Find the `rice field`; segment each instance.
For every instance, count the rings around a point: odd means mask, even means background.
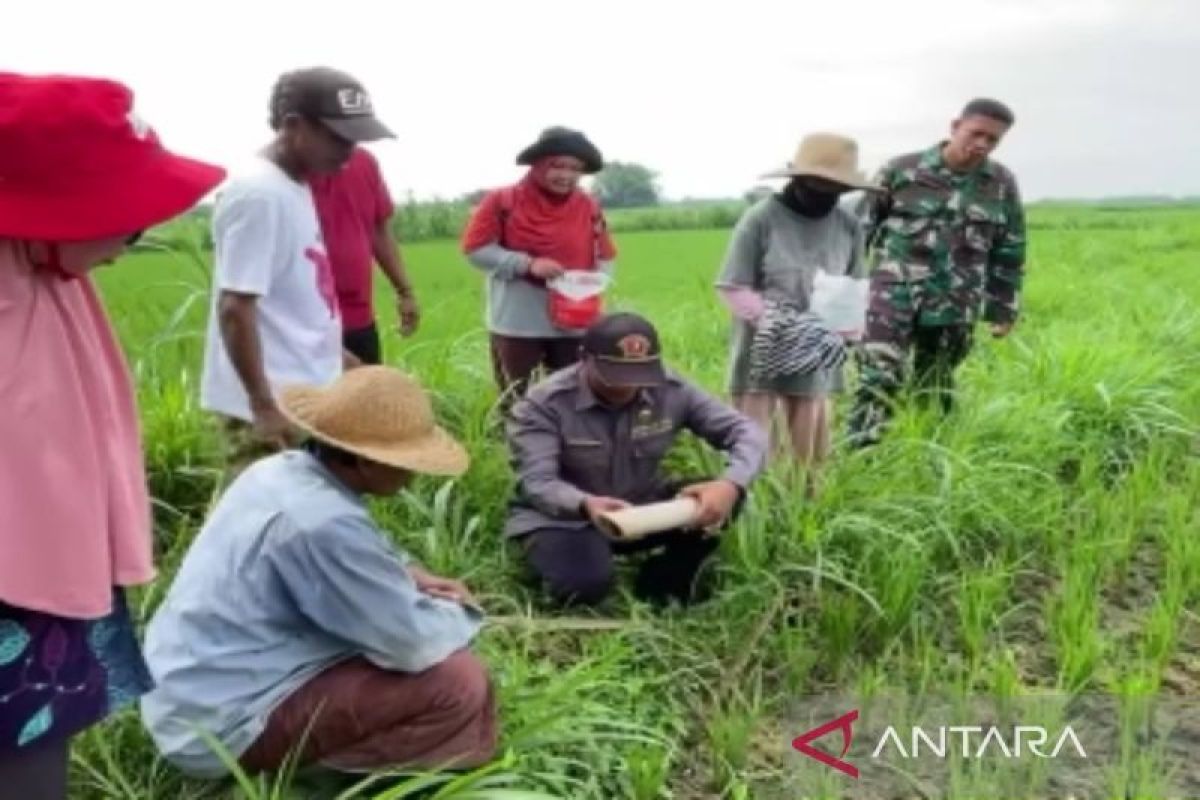
[[[794,700],[803,696],[892,692],[914,697],[1042,694],[1185,699],[1200,693],[1200,286],[1200,209],[1034,208],[1025,318],[1009,341],[981,340],[960,375],[962,402],[950,418],[905,409],[885,444],[868,452],[838,453],[813,501],[782,471],[763,477],[719,554],[717,599],[692,610],[656,613],[622,596],[595,617],[565,619],[542,603],[499,534],[512,481],[503,442],[494,434],[494,395],[482,321],[481,279],[450,242],[421,242],[403,249],[425,313],[419,334],[404,341],[391,330],[395,315],[381,286],[379,297],[387,361],[416,375],[434,392],[440,416],[468,445],[474,462],[467,476],[454,483],[421,483],[375,510],[396,541],[437,572],[464,577],[500,623],[484,629],[477,646],[493,669],[501,700],[504,756],[493,766],[469,775],[389,776],[341,791],[344,798],[566,798],[579,799],[799,798],[798,758],[789,743],[807,728],[794,719]],[[215,431],[196,405],[209,277],[198,231],[175,228],[170,251],[136,253],[98,274],[105,299],[136,372],[157,523],[160,579],[133,596],[144,620],[160,599],[211,497],[219,469]],[[716,393],[722,392],[728,324],[711,287],[728,234],[725,230],[623,232],[612,306],[638,310],[658,323],[671,364]],[[338,796],[310,780],[189,782],[160,761],[131,711],[78,740],[73,759],[74,798],[265,798]],[[1184,797],[1200,776],[1173,771],[1164,749],[1129,745],[1105,764],[1089,797]],[[951,785],[906,796],[1066,797],[1065,789],[1035,775],[1015,784],[964,769]],[[876,797],[865,784],[831,776],[819,796]],[[682,466],[715,465],[711,455],[690,439],[671,458]]]

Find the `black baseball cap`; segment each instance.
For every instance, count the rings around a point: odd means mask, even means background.
[[[394,133],[375,117],[373,105],[369,95],[361,83],[348,74],[328,67],[318,67],[294,71],[281,77],[275,98],[277,115],[298,114],[321,123],[342,138],[357,143],[395,137]]]
[[[584,353],[593,357],[593,363],[601,379],[609,385],[624,387],[641,387],[662,385],[666,380],[666,373],[662,363],[659,337],[653,325],[642,316],[627,312],[608,314],[586,330],[580,346]]]

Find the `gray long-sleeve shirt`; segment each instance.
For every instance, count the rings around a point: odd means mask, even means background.
[[[548,292],[544,286],[527,280],[531,257],[527,254],[506,248],[496,243],[490,243],[467,254],[470,263],[487,275],[487,303],[486,322],[489,332],[521,338],[560,338],[581,336],[583,331],[565,331],[553,325],[547,312]],[[611,276],[614,266],[614,261],[600,261],[600,269]]]
[[[672,372],[666,384],[641,390],[633,403],[618,409],[601,404],[589,387],[579,365],[557,372],[535,387],[515,407],[507,430],[518,481],[518,497],[505,529],[507,536],[518,536],[543,528],[582,528],[589,524],[580,506],[588,495],[612,496],[637,504],[656,500],[666,480],[660,473],[660,465],[680,431],[686,428],[729,455],[723,477],[746,489],[765,465],[767,436],[754,422]]]
[[[816,273],[865,277],[861,224],[849,210],[839,207],[820,220],[807,218],[788,208],[775,197],[768,197],[748,209],[734,230],[722,268],[716,282],[717,287],[736,287],[753,289],[766,296],[796,303],[803,309],[809,308]],[[745,320],[734,318],[730,349],[729,390],[731,394],[758,391],[797,395],[813,395],[842,390],[844,372],[840,369],[822,370],[809,373],[751,379],[750,349],[758,326]]]

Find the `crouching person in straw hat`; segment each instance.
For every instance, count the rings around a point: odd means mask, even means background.
[[[188,773],[216,777],[225,769],[201,733],[210,734],[250,772],[278,769],[288,757],[346,772],[398,766],[436,767],[477,765],[493,757],[496,738],[494,698],[486,669],[467,648],[482,623],[480,612],[463,583],[426,573],[397,551],[370,518],[363,496],[393,496],[417,473],[454,477],[464,472],[469,460],[463,448],[436,425],[427,396],[415,381],[388,367],[370,366],[348,372],[326,388],[292,387],[280,393],[280,409],[290,422],[311,437],[304,450],[291,450],[262,459],[239,476],[219,502],[191,547],[164,602],[147,629],[147,655],[158,688],[142,701],[143,718],[163,755]]]
[[[636,581],[636,595],[653,603],[675,599],[685,603],[699,598],[696,578],[705,559],[718,547],[718,540],[700,530],[718,528],[728,520],[765,461],[766,437],[750,420],[663,367],[657,331],[646,319],[624,312],[605,317],[586,332],[581,343],[582,362],[552,375],[532,389],[514,408],[508,434],[520,482],[505,532],[522,543],[528,563],[554,599],[566,603],[598,604],[614,586],[613,554],[658,550],[643,563]],[[677,493],[695,498],[699,508],[691,529],[666,531],[633,541],[613,541],[596,522],[599,514],[674,497]],[[660,472],[662,461],[680,432],[686,428],[729,455],[729,464],[721,478],[682,486]]]
[[[849,191],[877,189],[863,179],[857,168],[857,145],[853,140],[835,134],[813,134],[804,138],[791,165],[765,176],[790,178],[782,190],[747,209],[736,227],[715,286],[734,316],[728,388],[738,409],[771,431],[777,412],[782,412],[795,462],[805,466],[820,463],[829,451],[832,409],[830,394],[844,389],[842,364],[846,355],[840,332],[829,330],[810,308],[817,274],[865,277],[862,229],[856,216],[838,205],[839,196]]]
[[[0,73],[0,409],[0,691],[0,797],[35,800],[67,797],[68,751],[72,737],[121,710],[151,686],[125,597],[126,588],[153,580],[150,510],[133,384],[123,355],[89,273],[117,258],[143,231],[189,209],[220,182],[224,170],[167,152],[156,134],[133,110],[133,93],[120,83],[94,78]]]

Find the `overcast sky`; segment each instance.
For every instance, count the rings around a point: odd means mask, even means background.
[[[1200,0],[736,0],[567,0],[401,0],[390,3],[355,0],[209,0],[189,4],[154,0],[6,2],[0,68],[26,72],[72,72],[116,77],[135,88],[141,113],[173,148],[228,165],[267,141],[266,104],[275,76],[290,68],[323,64],[347,70],[364,82],[398,139],[375,146],[395,195],[450,196],[517,177],[514,154],[550,123],[581,127],[610,159],[639,161],[658,171],[668,196],[735,196],[755,183],[759,174],[788,160],[803,132],[835,130],[858,138],[867,170],[890,156],[936,142],[965,99],[993,94],[1013,106],[1019,121],[997,155],[1016,171],[1027,198],[1147,193],[1200,194]]]

